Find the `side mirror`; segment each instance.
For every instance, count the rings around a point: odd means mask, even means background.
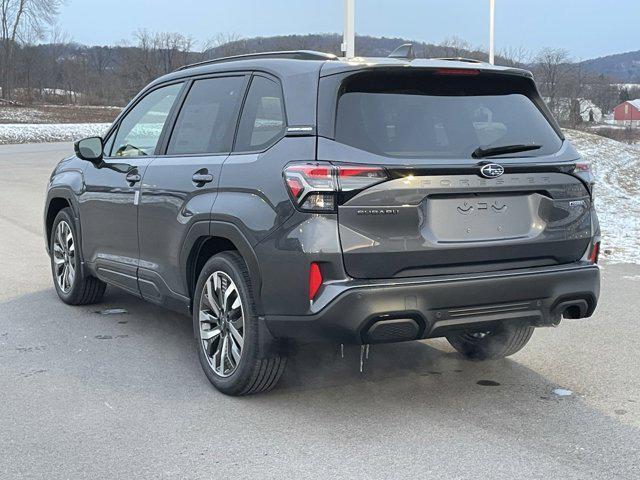
[[[78,158],[95,163],[101,161],[103,157],[103,140],[99,137],[90,137],[77,141],[74,145],[75,153]]]

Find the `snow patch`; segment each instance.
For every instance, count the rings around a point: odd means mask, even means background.
[[[640,146],[626,144],[596,135],[574,130],[566,130],[566,136],[576,148],[583,158],[592,162],[592,168],[597,180],[595,191],[595,203],[600,221],[602,233],[602,255],[609,263],[640,263]]]
[[[37,142],[54,142],[73,141],[92,136],[102,136],[108,129],[111,124],[103,123],[78,123],[74,124],[0,124],[0,144],[36,143]]]
[[[48,114],[36,108],[12,107],[4,107],[0,106],[0,121],[3,123],[16,123],[39,122],[48,118]]]

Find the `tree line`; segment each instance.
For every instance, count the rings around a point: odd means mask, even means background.
[[[220,34],[202,44],[181,33],[138,31],[133,34],[131,41],[112,46],[87,46],[76,43],[53,25],[62,0],[0,0],[0,79],[1,99],[22,104],[45,103],[62,103],[122,106],[147,83],[186,64],[226,56],[265,51],[307,49],[340,54],[341,36],[336,34],[294,35],[244,39],[237,35]],[[590,70],[582,63],[573,61],[567,51],[560,48],[546,48],[534,54],[522,48],[509,48],[498,53],[496,64],[531,69],[534,73],[539,89],[556,117],[570,126],[589,120],[594,106],[606,115],[623,100],[640,97],[638,88],[617,85],[613,79]],[[487,53],[456,37],[450,37],[437,45],[413,41],[416,55],[421,58],[462,57],[486,61]],[[356,39],[358,56],[385,56],[407,40],[399,38],[360,36]]]

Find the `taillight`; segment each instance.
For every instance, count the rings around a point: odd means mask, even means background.
[[[312,301],[315,297],[323,281],[321,271],[317,263],[313,262],[310,266],[309,275],[309,300]]]
[[[294,198],[298,198],[303,191],[304,191],[304,187],[300,180],[296,178],[287,178],[286,180],[289,190]]]
[[[285,168],[284,173],[285,182],[293,200],[300,209],[307,211],[334,212],[337,205],[337,194],[341,192],[353,192],[367,188],[388,179],[385,169],[381,167],[371,166],[342,165],[338,166],[321,163],[308,163],[306,164],[291,164]]]
[[[595,193],[594,189],[595,183],[595,178],[591,169],[592,165],[590,160],[579,159],[574,165],[573,168],[573,174],[578,177],[586,183],[588,187],[588,190],[591,195],[592,199],[595,198]]]
[[[595,264],[597,264],[599,259],[600,248],[601,242],[597,242],[593,244],[592,250],[589,259],[590,263]]]
[[[575,173],[582,172],[590,172],[591,168],[591,162],[589,161],[581,160],[577,162],[576,162],[574,167],[574,171]]]
[[[338,177],[338,182],[340,191],[345,191],[361,190],[383,181],[387,179],[386,171],[382,168],[378,167],[360,167],[341,166],[337,167]]]

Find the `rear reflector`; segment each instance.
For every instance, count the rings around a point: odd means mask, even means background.
[[[597,264],[599,259],[600,246],[600,242],[597,242],[593,245],[592,250],[589,259],[589,261],[593,264]]]
[[[314,262],[310,264],[309,279],[309,299],[312,301],[315,297],[323,281],[322,275],[318,264]]]

